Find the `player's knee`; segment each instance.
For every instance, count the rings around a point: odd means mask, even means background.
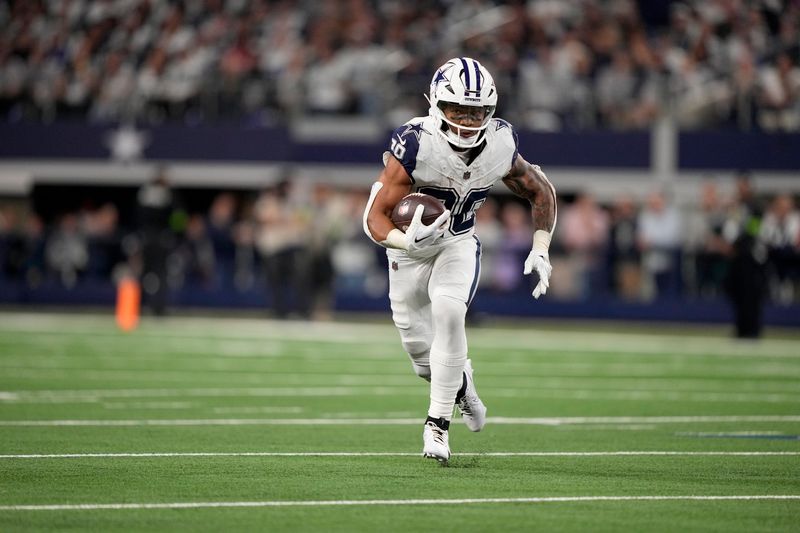
[[[414,372],[420,377],[430,381],[430,342],[423,340],[404,340],[402,342],[403,346],[410,358]]]
[[[403,339],[402,344],[404,349],[408,354],[412,360],[416,361],[423,359],[427,360],[429,356],[430,344],[428,341],[420,340],[409,340]]]
[[[466,305],[463,301],[447,296],[437,296],[432,301],[432,314],[438,331],[443,331],[454,332],[465,328]]]
[[[431,380],[431,370],[429,365],[422,365],[412,361],[412,364],[414,371],[419,377],[424,379],[430,382]]]

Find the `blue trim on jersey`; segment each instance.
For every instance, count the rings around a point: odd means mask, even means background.
[[[422,122],[414,124],[408,123],[394,130],[391,136],[389,151],[402,165],[414,183],[413,173],[416,167],[420,141],[422,134],[430,134],[429,130],[424,130]]]
[[[513,153],[511,162],[512,166],[514,165],[519,153],[519,142],[518,135],[515,129],[511,125],[511,130],[513,135],[514,143],[514,153]]]
[[[481,252],[481,244],[479,238],[473,234],[473,238],[474,238],[476,242],[476,246],[475,267],[472,284],[470,288],[469,299],[468,297],[467,307],[469,307],[476,293],[479,280],[480,276],[481,266],[480,262]]]
[[[510,123],[503,119],[495,118],[496,124],[495,131],[505,128],[509,128],[511,130],[512,136],[514,143],[514,151],[512,155],[511,162],[512,168],[518,156],[519,150],[519,142],[518,135],[514,127]]]

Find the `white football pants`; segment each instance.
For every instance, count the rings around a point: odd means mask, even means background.
[[[389,294],[394,322],[400,334],[402,344],[409,356],[416,374],[430,382],[430,403],[428,416],[451,420],[456,395],[463,382],[463,370],[467,357],[467,344],[465,322],[467,308],[476,291],[480,272],[480,243],[475,236],[446,244],[436,256],[423,259],[413,259],[403,252],[388,249],[389,271]]]

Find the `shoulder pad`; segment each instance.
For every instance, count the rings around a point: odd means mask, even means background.
[[[432,135],[431,131],[425,127],[424,118],[416,118],[409,121],[392,132],[390,143],[389,152],[404,166],[410,177],[416,167],[417,159],[420,143],[424,135]]]
[[[515,162],[519,151],[518,135],[512,124],[505,120],[500,118],[493,118],[488,126],[495,134],[499,138],[501,138],[503,143],[514,149],[510,162],[512,167]]]

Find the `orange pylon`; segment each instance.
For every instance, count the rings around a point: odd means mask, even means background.
[[[131,277],[125,277],[120,282],[117,289],[116,314],[116,320],[118,327],[124,331],[131,331],[137,327],[140,314],[140,287],[137,281]]]

